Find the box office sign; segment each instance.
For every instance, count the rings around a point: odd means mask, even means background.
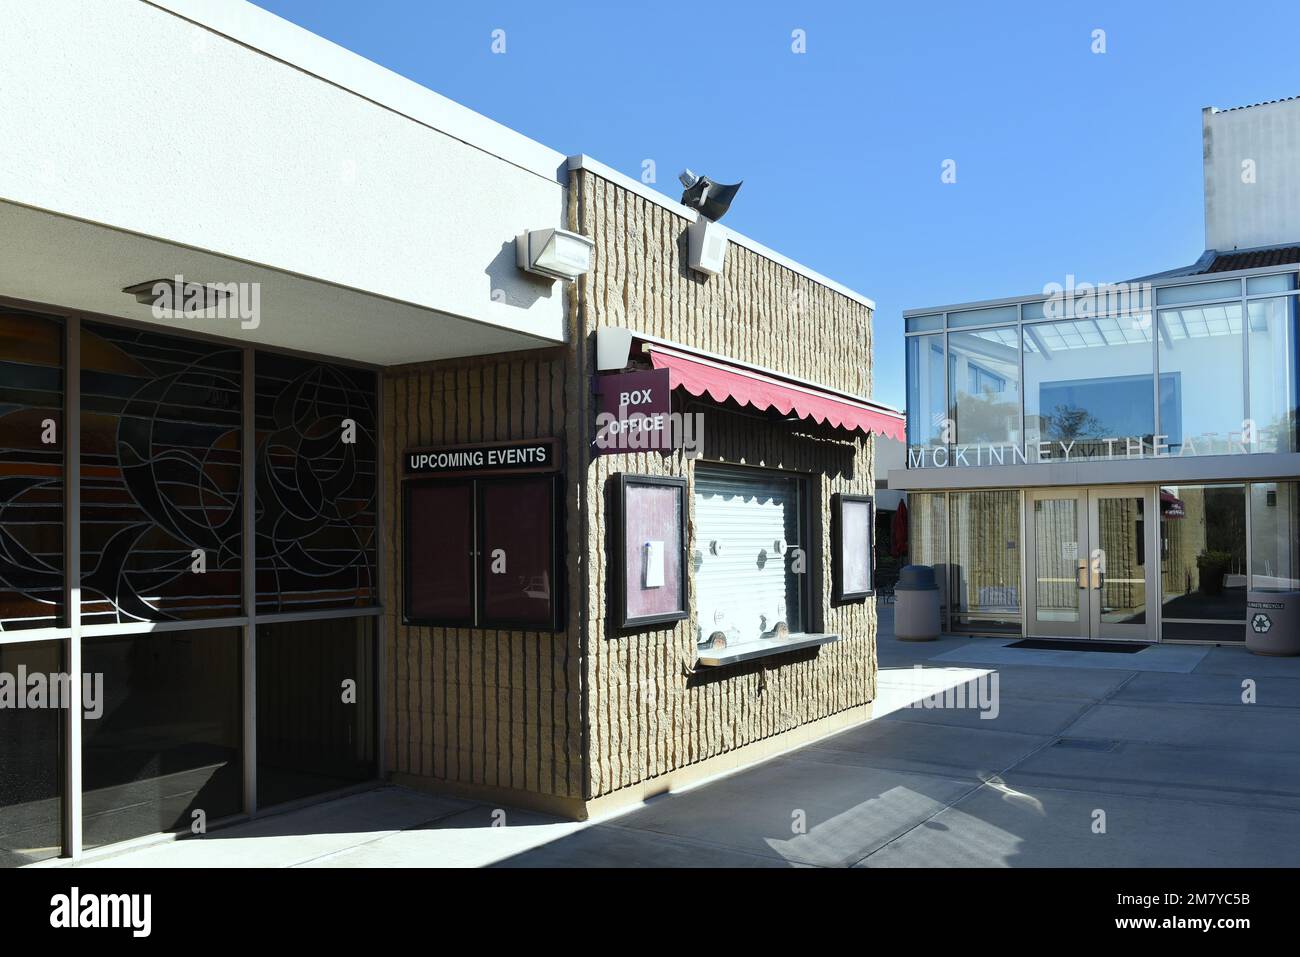
[[[597,455],[631,451],[672,451],[674,434],[671,418],[671,397],[668,369],[627,372],[596,377],[594,387],[599,402],[593,451]]]
[[[521,474],[556,471],[559,467],[558,444],[554,437],[519,441],[451,446],[408,450],[404,458],[406,475],[432,477],[472,474]]]

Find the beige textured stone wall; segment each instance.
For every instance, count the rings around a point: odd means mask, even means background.
[[[585,466],[582,513],[590,583],[584,605],[589,624],[585,663],[589,728],[587,797],[597,798],[874,699],[876,621],[873,601],[833,604],[829,563],[831,494],[872,490],[871,440],[806,423],[777,421],[749,410],[731,411],[693,399],[688,410],[705,412],[704,460],[794,470],[811,475],[822,540],[811,543],[825,560],[813,592],[821,629],[841,635],[843,640],[814,651],[688,675],[696,656],[693,621],[621,634],[609,624],[610,583],[606,574],[610,478],[617,473],[693,475],[693,465],[682,457],[643,453],[606,455]],[[686,268],[686,219],[589,172],[580,170],[571,176],[570,215],[573,228],[595,239],[594,270],[580,282],[578,305],[583,332],[579,358],[587,376],[593,373],[594,329],[619,325],[862,395],[870,395],[870,309],[733,243],[729,249],[724,276],[707,279]]]
[[[385,538],[389,568],[386,601],[386,766],[396,774],[457,790],[502,790],[580,800],[582,787],[579,630],[577,626],[576,575],[568,576],[568,628],[558,633],[406,626],[402,623],[403,566],[401,455],[408,448],[551,436],[565,437],[565,455],[577,455],[576,444],[568,440],[576,386],[570,350],[560,348],[539,352],[439,363],[390,371],[384,376]],[[568,555],[577,553],[577,529],[569,523]],[[569,461],[566,476],[576,475],[576,460]]]
[[[386,607],[386,765],[403,782],[462,792],[489,792],[582,815],[584,803],[737,749],[868,703],[875,694],[875,615],[872,601],[834,604],[829,564],[813,571],[815,625],[843,636],[842,642],[760,663],[687,675],[695,659],[694,622],[620,635],[607,626],[608,482],[615,472],[694,474],[682,455],[620,454],[592,461],[587,452],[594,412],[588,387],[597,326],[621,325],[865,396],[870,390],[870,310],[733,243],[724,276],[706,280],[685,268],[687,220],[585,171],[570,181],[570,226],[597,240],[593,271],[569,294],[570,343],[556,349],[395,369],[384,375]],[[567,628],[558,634],[406,626],[402,621],[401,453],[407,448],[554,435],[564,440]],[[705,460],[793,470],[810,475],[821,537],[813,547],[829,563],[831,494],[872,488],[870,439],[690,400],[689,410],[705,412]]]

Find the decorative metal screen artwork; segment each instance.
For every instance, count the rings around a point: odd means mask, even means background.
[[[269,613],[328,608],[369,607],[376,600],[376,375],[372,372],[281,355],[258,353],[255,366],[257,611]]]
[[[63,624],[64,512],[63,372],[63,326],[58,321],[0,311],[0,632]]]
[[[84,323],[81,338],[81,459],[82,613],[85,624],[213,618],[241,614],[241,459],[242,351],[238,348],[107,325]]]

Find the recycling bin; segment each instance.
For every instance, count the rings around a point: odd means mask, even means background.
[[[908,565],[901,569],[898,582],[895,587],[895,638],[905,641],[928,641],[937,639],[940,634],[940,593],[933,567],[921,565]]]
[[[1300,656],[1300,591],[1293,590],[1287,591],[1251,590],[1247,594],[1246,648],[1255,654],[1275,656]]]

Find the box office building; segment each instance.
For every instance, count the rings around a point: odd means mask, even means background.
[[[0,138],[14,147],[0,170],[0,862],[16,865],[209,826],[386,780],[581,816],[753,760],[866,717],[875,682],[871,551],[873,434],[902,435],[902,416],[869,401],[872,302],[588,158],[554,152],[250,5],[170,1],[3,3]],[[186,50],[162,83],[139,48]],[[186,116],[184,144],[151,133],[159,116]],[[54,62],[74,64],[66,82],[49,79]]]
[[[1297,277],[1300,264],[1296,138],[1300,128],[1300,99],[1204,113],[1206,251],[1193,265],[1123,283],[1089,284],[1070,276],[1045,284],[1042,294],[905,312],[908,409],[907,467],[889,471],[889,488],[908,490],[910,560],[938,567],[948,628],[957,631],[1081,639],[1239,643],[1245,641],[1250,591],[1285,591],[1300,588],[1300,449],[1297,445]]]

